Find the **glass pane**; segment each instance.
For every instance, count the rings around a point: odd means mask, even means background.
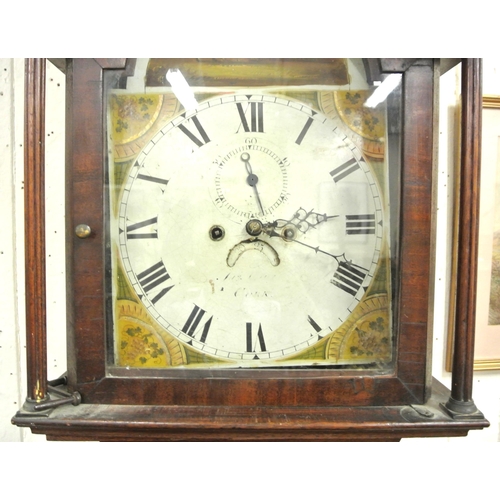
[[[133,76],[108,84],[108,211],[110,279],[108,296],[110,365],[114,367],[160,369],[173,368],[337,368],[388,369],[392,364],[395,341],[391,303],[396,295],[393,279],[397,256],[400,154],[400,75],[369,85],[362,60],[341,59],[223,60],[138,59]]]

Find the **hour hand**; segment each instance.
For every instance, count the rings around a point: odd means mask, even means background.
[[[300,207],[295,213],[291,219],[278,219],[273,223],[273,227],[284,227],[288,225],[293,225],[296,229],[302,233],[306,233],[309,229],[314,228],[320,224],[334,218],[340,217],[337,215],[327,215],[326,213],[322,214],[314,211],[314,209],[307,211],[304,208]]]
[[[339,217],[338,215],[328,215],[325,213],[323,214],[313,211],[314,209],[307,211],[301,207],[297,211],[294,215],[292,221],[298,228],[301,232],[305,233],[310,229],[315,227],[321,223],[325,222],[331,219]]]

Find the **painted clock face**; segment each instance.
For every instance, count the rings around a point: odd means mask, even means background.
[[[284,97],[254,91],[226,95],[204,101],[194,110],[179,115],[162,127],[137,156],[124,184],[119,205],[117,240],[123,269],[138,298],[158,325],[183,344],[203,354],[244,366],[261,365],[288,358],[315,344],[346,322],[372,282],[379,262],[385,224],[378,184],[363,157],[334,121],[304,104]]]

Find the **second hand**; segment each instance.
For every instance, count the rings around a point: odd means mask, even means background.
[[[245,152],[241,154],[240,158],[245,164],[246,169],[248,173],[247,182],[254,190],[261,213],[264,214],[264,210],[261,202],[257,187],[258,179],[257,175],[253,174],[251,165],[249,161],[251,156]]]

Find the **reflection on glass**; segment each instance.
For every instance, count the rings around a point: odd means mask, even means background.
[[[368,85],[360,60],[175,60],[139,61],[126,89],[108,89],[109,183],[109,242],[112,267],[109,307],[113,366],[135,368],[233,368],[304,367],[380,369],[391,365],[394,347],[392,307],[395,289],[391,279],[391,254],[396,253],[398,197],[398,136],[388,135],[387,116],[398,116],[397,88],[375,104],[367,105],[369,98],[392,82],[387,78],[378,88]],[[149,85],[139,93],[140,81]]]

